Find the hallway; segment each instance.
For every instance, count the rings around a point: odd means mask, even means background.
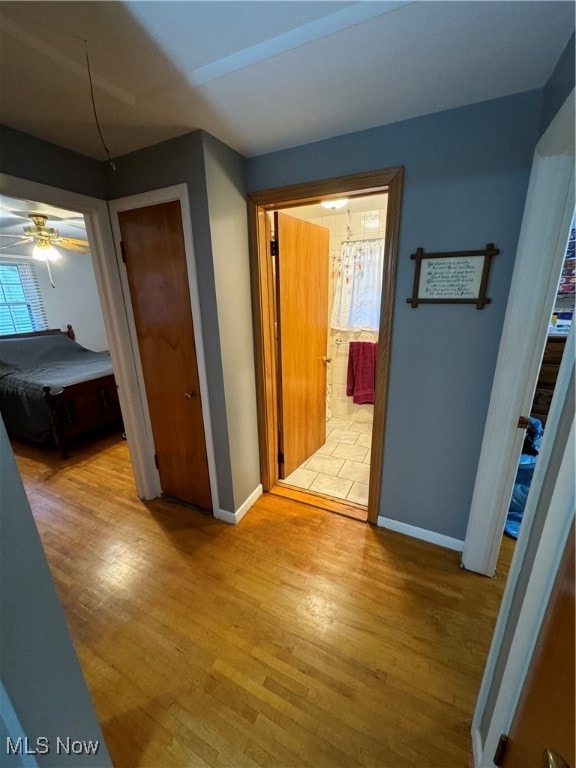
[[[369,766],[436,768],[468,765],[472,713],[514,545],[504,540],[497,577],[490,580],[460,569],[457,553],[266,493],[237,526],[229,526],[191,508],[160,499],[145,503],[136,498],[126,442],[107,436],[93,445],[77,446],[71,459],[63,462],[55,451],[15,443],[16,457],[89,690],[116,768],[208,766],[346,768]]]

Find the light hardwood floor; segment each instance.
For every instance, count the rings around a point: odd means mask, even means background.
[[[135,495],[126,443],[107,437],[63,463],[56,454],[15,444],[16,457],[81,663],[116,768],[152,767],[257,766],[332,768],[354,766],[463,768],[469,764],[469,726],[512,550],[512,542],[506,539],[497,577],[489,579],[460,570],[456,553],[276,496],[263,496],[236,528],[164,499],[143,504]]]

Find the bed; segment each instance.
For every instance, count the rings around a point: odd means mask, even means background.
[[[98,427],[121,422],[121,413],[109,352],[94,352],[83,347],[75,341],[73,329],[69,324],[66,331],[51,330],[0,337],[0,411],[8,431],[16,436],[36,442],[55,441],[64,459],[69,457],[69,441]]]

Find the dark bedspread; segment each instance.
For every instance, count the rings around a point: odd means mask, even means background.
[[[94,352],[86,349],[64,334],[16,339],[0,339],[0,412],[9,431],[21,437],[36,441],[43,441],[51,435],[50,414],[44,399],[43,386],[49,385],[54,393],[60,391],[63,387],[113,374],[109,352]]]

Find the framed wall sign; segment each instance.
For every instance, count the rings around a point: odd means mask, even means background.
[[[406,300],[415,309],[419,303],[440,303],[475,304],[477,309],[481,309],[491,301],[486,295],[491,258],[499,253],[492,243],[488,243],[485,250],[430,253],[425,253],[423,248],[418,248],[416,253],[411,254],[411,259],[415,260],[415,269],[413,295]]]

